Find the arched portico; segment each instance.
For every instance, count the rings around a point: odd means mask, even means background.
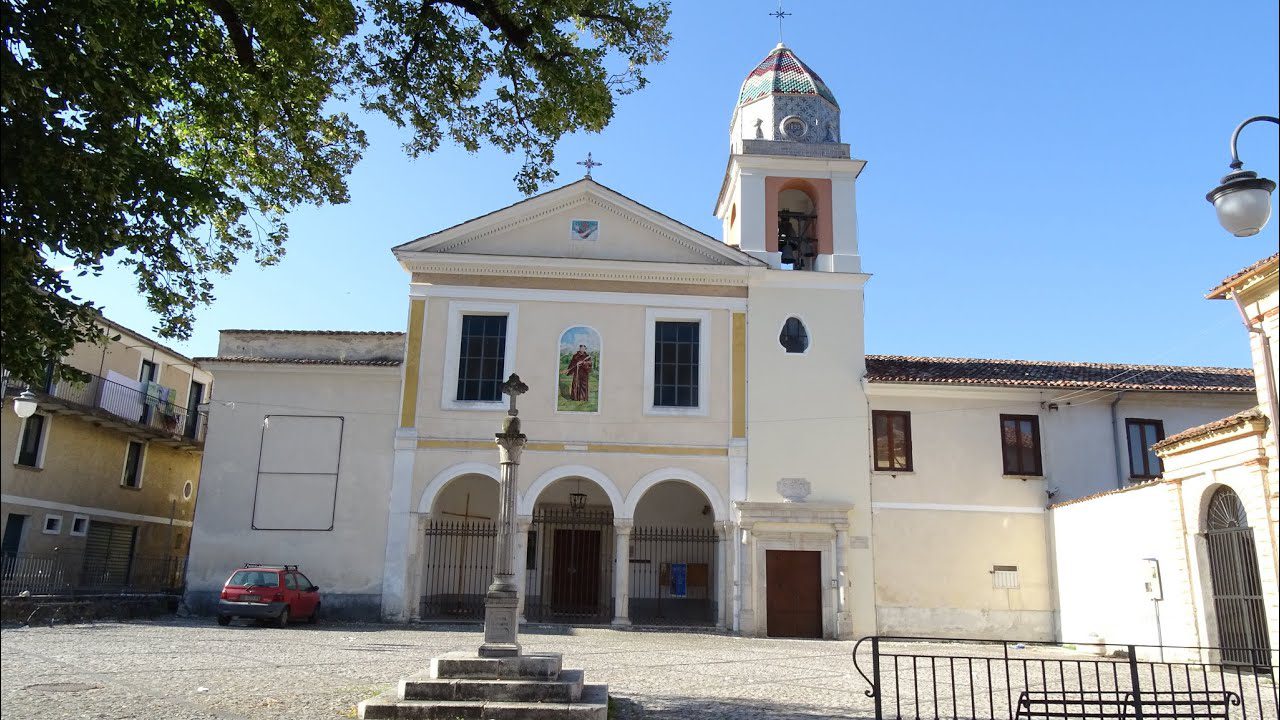
[[[1204,584],[1209,595],[1217,646],[1223,648],[1223,662],[1246,665],[1267,665],[1271,651],[1267,622],[1266,600],[1260,572],[1258,546],[1243,496],[1229,484],[1214,484],[1206,488],[1201,499],[1201,527],[1203,547],[1207,556],[1207,580]]]
[[[520,498],[517,515],[522,516],[532,516],[540,496],[548,487],[560,480],[580,478],[591,482],[598,486],[608,498],[615,518],[631,517],[624,514],[624,499],[612,480],[602,472],[592,467],[581,465],[564,465],[548,470],[541,474]]]
[[[480,475],[491,478],[496,482],[500,477],[498,468],[484,463],[468,462],[453,465],[441,471],[428,483],[421,496],[417,508],[417,514],[425,516],[431,513],[436,498],[446,485],[457,478],[468,475]]]
[[[484,591],[491,579],[498,496],[499,469],[486,463],[469,462],[455,464],[438,472],[423,490],[416,508],[417,545],[416,562],[411,563],[412,616],[463,619],[479,617],[482,612]]]
[[[728,516],[727,504],[718,490],[707,480],[695,472],[681,468],[670,467],[653,471],[643,476],[629,492],[625,501],[621,517],[634,519],[636,509],[645,493],[657,484],[667,481],[678,481],[686,483],[698,489],[706,498],[711,507],[714,521],[726,521]]]

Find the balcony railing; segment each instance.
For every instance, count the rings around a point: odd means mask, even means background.
[[[13,553],[0,556],[0,596],[13,597],[25,592],[36,596],[47,595],[69,596],[108,593],[157,593],[177,591],[183,584],[185,559],[177,557],[129,557],[107,558],[87,556],[77,553]]]
[[[196,408],[186,408],[163,398],[158,384],[152,384],[153,392],[126,386],[96,375],[88,375],[86,381],[51,380],[42,386],[29,386],[7,376],[3,379],[5,395],[16,394],[28,389],[37,395],[40,402],[57,401],[72,409],[98,416],[106,416],[154,431],[162,437],[198,445],[203,444],[207,417],[207,413]]]

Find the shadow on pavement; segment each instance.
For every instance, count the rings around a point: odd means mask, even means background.
[[[678,698],[664,698],[660,701],[650,701],[650,707],[645,707],[631,698],[612,695],[610,699],[611,705],[610,720],[846,720],[870,720],[868,715],[842,714],[838,711],[807,708],[756,700],[735,700],[690,698],[686,700]]]

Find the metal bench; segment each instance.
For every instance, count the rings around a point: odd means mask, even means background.
[[[1131,718],[1174,718],[1196,720],[1227,720],[1231,706],[1239,706],[1241,702],[1239,695],[1231,691],[1147,691],[1136,697],[1128,691],[1081,690],[1077,691],[1024,691],[1020,693],[1015,720],[1046,718],[1078,718],[1127,720]]]

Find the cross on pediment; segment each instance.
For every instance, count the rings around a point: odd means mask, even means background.
[[[578,161],[576,164],[584,166],[586,169],[585,177],[589,179],[592,177],[592,169],[603,165],[604,164],[593,160],[591,151],[589,152],[587,158],[583,161]]]

